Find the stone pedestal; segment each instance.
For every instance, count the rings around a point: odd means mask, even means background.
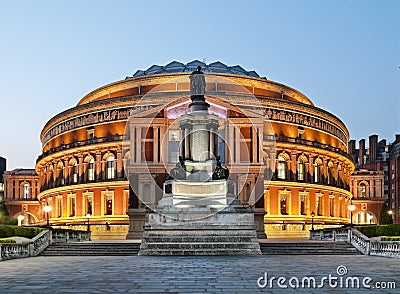
[[[158,212],[148,212],[146,219],[146,224],[139,255],[260,255],[261,253],[254,225],[254,213],[253,209],[236,206],[228,206],[221,211],[208,208],[203,208],[193,207],[189,209],[170,207]],[[186,221],[181,219],[191,219]]]
[[[127,213],[129,217],[129,230],[127,236],[126,234],[126,239],[142,239],[144,230],[143,228],[145,224],[146,218],[146,213],[145,209],[129,209]]]

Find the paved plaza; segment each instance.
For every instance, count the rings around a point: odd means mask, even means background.
[[[254,293],[258,292],[275,293],[301,292],[306,293],[376,293],[375,282],[396,282],[396,287],[400,288],[400,260],[396,259],[368,256],[298,256],[291,256],[223,257],[144,257],[140,256],[122,257],[115,256],[101,257],[38,257],[5,261],[0,262],[0,293],[158,293],[162,292],[183,293],[225,292],[236,293]],[[303,277],[315,277],[318,285],[322,277],[328,277],[330,273],[335,278],[344,277],[359,277],[360,282],[364,278],[369,276],[372,280],[368,284],[372,289],[363,288],[361,284],[359,289],[341,288],[339,284],[336,288],[331,288],[326,280],[322,289],[292,289],[296,284],[296,276],[300,283]],[[263,286],[265,273],[267,271],[268,279],[275,277],[272,289],[268,283],[265,288],[259,288],[257,281]],[[280,277],[286,277],[286,282],[281,283],[286,289],[278,287],[276,280]],[[380,293],[396,293],[395,289],[389,290],[379,290]],[[336,272],[341,265],[341,276]],[[288,281],[291,277],[293,286],[289,286]],[[342,271],[347,269],[347,274]]]

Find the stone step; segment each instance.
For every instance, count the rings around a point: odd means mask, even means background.
[[[261,243],[260,248],[263,255],[357,255],[361,253],[351,245],[346,242],[301,242],[297,243]]]
[[[165,236],[161,237],[149,236],[143,236],[143,243],[160,243],[164,242],[169,243],[176,243],[199,242],[212,242],[224,243],[247,242],[257,242],[257,238],[253,236]]]
[[[167,235],[180,236],[236,236],[241,236],[256,237],[256,233],[252,231],[246,230],[210,230],[212,231],[206,230],[180,230],[176,229],[172,230],[173,229],[167,230],[155,230],[154,229],[146,231],[146,236],[162,237]]]
[[[147,256],[149,255],[154,256],[180,256],[184,255],[191,256],[205,256],[226,255],[224,256],[231,255],[235,256],[242,255],[260,255],[253,249],[232,249],[222,250],[224,249],[205,250],[183,249],[185,250],[179,249],[172,250],[170,249],[162,250],[156,249],[158,250],[149,250],[141,251],[138,255]]]
[[[259,248],[258,244],[252,243],[251,242],[247,243],[244,242],[240,243],[218,243],[196,242],[191,243],[142,243],[140,250],[165,250],[169,249],[173,250],[182,249],[182,250],[187,249],[191,250],[196,249],[210,250],[213,249],[241,249],[239,248],[249,249],[253,248],[254,249]]]
[[[134,256],[139,254],[140,243],[93,243],[90,242],[86,243],[79,243],[57,244],[53,244],[47,247],[41,254],[43,256],[106,256],[110,255],[115,256]]]

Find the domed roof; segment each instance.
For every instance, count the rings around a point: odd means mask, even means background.
[[[173,61],[168,64],[164,66],[154,65],[150,66],[147,70],[140,70],[136,71],[132,77],[137,77],[156,74],[164,74],[178,72],[192,72],[196,70],[198,66],[201,66],[203,72],[212,72],[232,74],[236,74],[260,78],[256,71],[247,71],[238,65],[232,66],[228,66],[223,63],[219,61],[208,64],[197,60],[195,60],[186,64],[180,63],[182,62]],[[131,78],[130,76],[126,78]]]

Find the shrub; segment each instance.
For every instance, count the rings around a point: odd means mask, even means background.
[[[383,237],[382,236],[381,241],[400,241],[400,236],[396,236],[392,237]]]
[[[13,235],[13,228],[11,226],[5,225],[0,225],[0,238],[5,238],[14,236]]]
[[[389,236],[400,236],[400,225],[392,224],[388,224],[390,225],[381,225],[363,226],[359,226],[355,227],[355,228],[368,237]]]
[[[389,208],[387,204],[385,202],[382,207],[380,212],[379,223],[381,225],[389,224],[393,224],[392,214],[391,216],[389,213]]]
[[[0,243],[15,243],[17,242],[13,239],[5,238],[0,238]]]
[[[28,238],[30,239],[34,237],[38,234],[43,230],[42,228],[34,227],[12,226],[14,225],[0,225],[0,238],[5,238],[9,237],[18,236]]]

